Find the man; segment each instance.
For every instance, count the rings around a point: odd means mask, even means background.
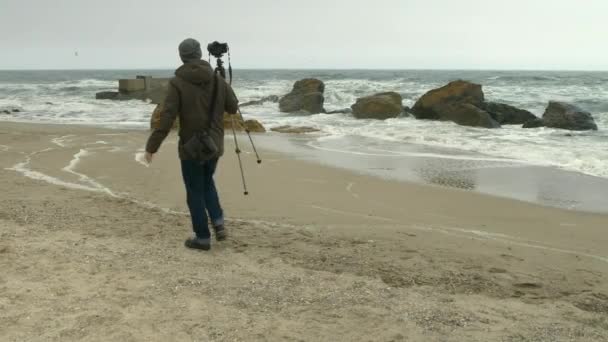
[[[153,131],[147,142],[145,158],[149,164],[172,127],[177,116],[180,122],[178,151],[181,162],[182,175],[187,194],[187,202],[190,212],[195,236],[186,240],[185,245],[189,248],[204,250],[209,250],[211,246],[207,212],[208,213],[218,242],[226,239],[227,233],[224,224],[223,212],[213,178],[219,157],[223,154],[224,138],[223,113],[236,114],[238,102],[230,85],[220,76],[216,76],[208,62],[201,60],[202,54],[199,42],[193,39],[186,39],[179,46],[180,57],[184,64],[175,71],[175,77],[171,79],[161,115],[159,127]],[[195,133],[206,130],[219,150],[217,157],[205,162],[190,160],[182,147]],[[216,101],[211,101],[214,93]]]

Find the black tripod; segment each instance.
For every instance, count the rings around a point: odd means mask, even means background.
[[[237,157],[241,174],[242,181],[244,190],[244,195],[248,195],[248,192],[244,172],[243,166],[241,158],[241,150],[240,150],[236,133],[236,123],[235,115],[230,114],[231,120],[231,124],[234,140],[235,146],[235,150]],[[221,59],[222,55],[214,55],[217,65],[214,71],[215,74],[220,76],[224,79],[226,79],[226,71],[224,67],[224,63]],[[244,127],[245,131],[248,137],[256,156],[258,165],[262,163],[262,161],[258,153],[252,138],[251,133],[247,126],[245,124]],[[230,61],[230,54],[228,51],[229,69],[229,84],[232,85],[232,69]],[[243,123],[244,123],[244,119],[241,111],[237,103],[237,111]]]

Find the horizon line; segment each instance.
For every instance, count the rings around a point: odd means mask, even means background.
[[[288,68],[245,67],[241,68],[234,68],[234,70],[277,71],[473,71],[520,72],[603,72],[608,72],[608,69],[540,69],[522,68],[504,69],[482,68]],[[72,69],[58,68],[45,68],[23,69],[0,69],[0,71],[136,71],[140,70],[145,71],[160,71],[175,70],[175,66],[171,67],[132,68],[76,68]]]

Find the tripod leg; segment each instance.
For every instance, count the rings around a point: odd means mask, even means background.
[[[231,115],[231,119],[232,129],[234,140],[235,146],[235,150],[237,157],[241,174],[242,181],[244,190],[244,196],[248,195],[248,192],[245,178],[244,171],[240,154],[241,154],[241,151],[238,144],[238,140],[237,139],[235,126],[236,122],[234,116],[235,115]]]
[[[252,138],[249,130],[246,126],[245,129],[245,130],[253,149],[256,156],[257,162],[259,164],[263,163],[262,162]],[[245,121],[244,119],[241,111],[240,108],[238,108],[238,112],[241,118],[241,120]]]

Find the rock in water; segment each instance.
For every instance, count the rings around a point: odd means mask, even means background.
[[[597,130],[598,128],[591,114],[573,105],[566,103],[554,101],[551,101],[546,109],[542,119],[545,126],[547,127],[574,130]]]
[[[239,131],[243,131],[245,129],[243,121],[241,120],[239,116],[235,114],[234,116],[227,113],[224,113],[223,120],[224,129],[227,130],[231,130],[233,126],[233,122],[235,130]]]
[[[259,100],[249,101],[242,104],[240,104],[240,108],[249,106],[258,105],[262,104],[266,102],[270,102],[275,103],[279,101],[279,97],[276,95],[269,95],[271,96],[264,97]]]
[[[390,118],[394,118],[398,116],[403,112],[402,99],[401,95],[395,92],[385,92],[357,99],[357,102],[352,106],[353,116],[359,119],[378,119],[382,120]]]
[[[521,125],[525,123],[533,120],[538,119],[535,115],[528,111],[524,110],[505,104],[494,102],[487,102],[484,108],[499,124],[504,125]]]
[[[251,120],[243,121],[239,115],[234,115],[235,129],[238,131],[244,131],[245,127],[251,132],[261,133],[266,132],[266,130],[261,123],[256,120]],[[157,129],[160,124],[160,116],[163,109],[163,105],[159,103],[156,107],[152,115],[151,120],[151,129]],[[224,129],[227,130],[231,130],[233,121],[231,115],[224,113],[223,121]],[[174,124],[173,129],[179,128],[179,117]]]
[[[304,111],[313,114],[324,113],[324,92],[325,86],[323,82],[317,79],[304,79],[298,81],[295,83],[291,92],[283,97],[279,101],[279,107],[280,111],[290,113]]]
[[[500,128],[500,125],[492,117],[488,112],[470,103],[456,103],[452,104],[441,105],[436,107],[443,112],[443,120],[452,121],[460,125],[467,126],[489,128]]]
[[[545,126],[543,120],[539,118],[535,118],[535,119],[528,121],[525,124],[524,122],[523,128],[536,128],[543,127]]]
[[[301,134],[308,133],[319,132],[319,130],[311,127],[304,127],[284,126],[279,126],[281,127],[276,127],[271,129],[271,131],[282,133]]]
[[[119,92],[111,91],[103,91],[105,92],[100,92],[96,93],[96,99],[101,100],[115,100],[119,99]]]
[[[442,120],[453,121],[461,125],[494,128],[500,127],[499,123],[485,109],[485,100],[481,85],[461,80],[451,82],[443,87],[429,91],[418,100],[412,109],[412,114],[419,119]]]
[[[263,133],[267,131],[266,130],[262,124],[258,121],[253,119],[248,120],[244,121],[244,126],[251,132],[259,133]]]
[[[261,133],[266,132],[266,130],[262,124],[256,120],[251,119],[245,121],[238,115],[231,115],[227,113],[224,113],[223,123],[225,131],[231,131],[234,121],[234,127],[236,131],[245,131],[246,127],[250,132]]]

